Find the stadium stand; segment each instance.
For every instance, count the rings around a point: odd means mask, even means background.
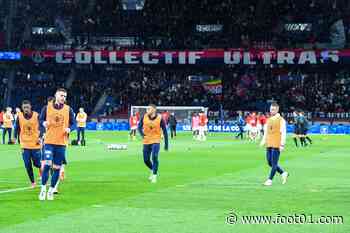
[[[52,1],[48,0],[14,1],[0,0],[5,10],[0,10],[3,19],[0,23],[0,46],[10,50],[31,49],[49,50],[72,49],[80,50],[97,49],[117,50],[128,49],[195,49],[233,48],[254,49],[302,48],[308,49],[323,48],[348,48],[347,39],[349,35],[349,11],[339,9],[350,9],[350,3],[345,0],[304,1],[300,0],[247,1],[211,0],[197,1],[193,0],[165,1],[146,0],[142,10],[126,10],[122,2],[118,0],[95,1],[69,0]],[[266,111],[266,100],[277,100],[285,110],[300,108],[312,112],[348,112],[350,108],[350,69],[344,65],[253,65],[218,66],[212,67],[183,65],[161,66],[140,65],[136,66],[82,65],[58,65],[51,61],[43,64],[31,64],[27,62],[16,64],[0,73],[1,83],[1,106],[18,106],[21,100],[30,99],[40,106],[58,85],[65,87],[75,94],[68,97],[71,105],[75,108],[84,107],[88,114],[113,116],[127,114],[130,105],[143,105],[153,102],[159,105],[178,105],[205,106],[214,112],[222,108],[232,113],[238,110],[253,110]],[[202,86],[195,85],[191,76],[213,77],[221,81],[222,93],[211,94]],[[306,28],[303,32],[291,33],[301,21]],[[4,33],[5,26],[11,33]],[[312,30],[306,29],[312,24]]]

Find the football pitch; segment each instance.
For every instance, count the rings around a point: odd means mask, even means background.
[[[257,232],[262,233],[276,232],[281,233],[350,233],[350,136],[312,135],[315,144],[306,148],[296,148],[289,135],[286,151],[281,154],[280,165],[291,174],[286,185],[282,185],[280,176],[276,175],[272,187],[266,187],[262,185],[269,173],[264,150],[254,143],[234,139],[232,134],[210,134],[206,142],[193,141],[190,133],[182,133],[174,140],[170,140],[169,152],[161,151],[158,183],[152,184],[148,181],[149,172],[143,164],[141,140],[129,141],[127,132],[87,132],[87,147],[69,147],[67,154],[66,180],[60,184],[60,192],[53,201],[38,201],[39,188],[25,189],[29,184],[18,145],[12,146],[0,145],[0,233],[10,233],[14,232],[39,233],[43,232],[82,233],[168,233],[186,232],[207,233],[238,232],[247,233]],[[110,143],[128,144],[128,149],[123,151],[108,151],[106,145]],[[245,220],[261,218],[284,224],[269,224],[265,222],[247,224]],[[300,224],[303,217],[307,222]]]

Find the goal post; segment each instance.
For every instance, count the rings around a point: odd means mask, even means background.
[[[202,110],[207,116],[208,108],[201,106],[157,106],[157,112],[160,113],[167,111],[171,114],[174,113],[176,118],[178,122],[186,124],[190,124],[193,113],[198,113]],[[131,116],[137,113],[138,112],[142,117],[146,112],[146,110],[148,106],[131,106],[130,113]]]

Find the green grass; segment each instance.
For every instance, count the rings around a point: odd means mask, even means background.
[[[349,164],[350,152],[348,136],[312,136],[315,144],[307,148],[295,148],[290,138],[287,147],[280,160],[282,167],[289,171],[291,175],[286,185],[281,184],[280,177],[276,176],[272,187],[261,186],[269,171],[266,164],[264,150],[253,143],[233,140],[231,134],[218,134],[210,135],[207,142],[194,142],[189,134],[180,134],[176,140],[170,142],[170,152],[160,152],[160,175],[157,184],[151,184],[147,179],[149,172],[143,164],[141,141],[129,142],[126,132],[88,132],[88,147],[69,147],[67,156],[69,164],[66,170],[67,178],[60,187],[61,192],[53,202],[41,202],[37,200],[39,188],[9,193],[0,193],[0,232],[24,232],[28,233],[55,232],[73,233],[78,232],[108,233],[117,232],[153,233],[180,232],[212,233],[233,232],[250,232],[306,233],[310,232],[325,233],[350,233],[350,175]],[[268,224],[262,225],[226,224],[226,218],[232,209],[238,216],[249,215],[277,215],[312,214],[315,218],[324,215],[343,216],[344,224],[332,225],[311,224],[297,225],[276,225]],[[0,191],[28,186],[28,182],[18,146],[10,146],[0,145]],[[128,151],[108,151],[104,143],[128,143]]]

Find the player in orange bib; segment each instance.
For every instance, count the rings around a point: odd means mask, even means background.
[[[65,158],[64,160],[61,167],[60,172],[60,177],[57,182],[55,187],[54,194],[58,194],[58,188],[60,181],[65,179],[65,174],[64,167],[67,163]],[[42,147],[42,159],[42,171],[45,164],[45,153],[44,155],[45,147],[45,143]],[[51,96],[50,95],[47,99],[47,102],[48,104],[56,102],[55,101],[55,97]],[[43,134],[43,139],[45,136],[45,134]],[[52,173],[52,168],[51,171]]]
[[[23,112],[17,112],[17,117],[15,127],[15,139],[19,139],[20,144],[22,149],[22,156],[28,176],[31,182],[33,189],[36,185],[33,170],[33,166],[39,169],[39,173],[40,175],[41,161],[41,139],[42,134],[40,129],[39,116],[37,112],[32,111],[32,107],[30,102],[25,99],[22,103],[22,108]]]
[[[4,145],[5,143],[5,139],[7,133],[8,135],[8,144],[11,144],[12,142],[12,134],[13,124],[14,118],[12,112],[12,108],[7,106],[6,111],[3,115],[3,132],[2,139]]]
[[[87,115],[82,107],[81,109],[80,107],[79,112],[76,117],[77,127],[77,137],[78,145],[82,145],[85,146],[85,132],[87,117]]]
[[[148,106],[147,111],[143,118],[141,118],[138,129],[143,139],[143,156],[145,165],[151,170],[151,175],[149,178],[152,183],[157,183],[158,166],[159,167],[158,155],[160,150],[160,143],[163,132],[165,144],[164,148],[167,152],[168,148],[168,137],[167,132],[166,125],[164,121],[161,116],[162,115],[157,114],[156,106],[152,104]]]
[[[277,171],[282,177],[282,184],[287,183],[288,173],[282,170],[282,169],[278,164],[279,159],[280,155],[280,152],[284,150],[286,139],[286,122],[283,117],[279,113],[279,105],[276,103],[272,103],[270,109],[270,116],[267,121],[264,131],[265,131],[263,138],[260,144],[262,146],[266,145],[267,150],[266,153],[268,164],[271,168],[269,177],[264,184],[266,186],[272,186],[272,181]]]
[[[65,104],[67,96],[67,91],[60,87],[55,94],[55,100],[49,103],[42,109],[40,117],[40,122],[46,130],[44,141],[45,145],[44,152],[44,166],[42,174],[42,185],[38,200],[53,200],[54,198],[53,194],[59,177],[62,164],[65,160],[66,147],[68,144],[68,138],[73,126],[75,123],[75,118],[73,110],[69,106]],[[48,180],[51,166],[53,170],[51,178],[51,184],[47,193],[46,189],[46,184]]]

